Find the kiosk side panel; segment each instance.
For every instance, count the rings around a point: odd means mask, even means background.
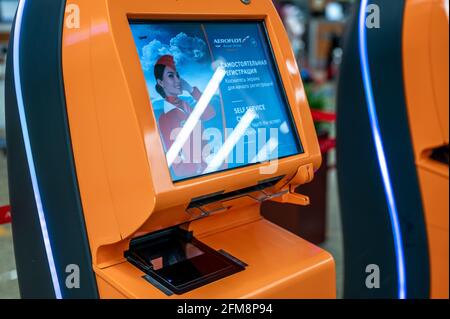
[[[16,29],[12,47],[21,50],[9,56],[9,60],[8,105],[8,144],[11,148],[9,153],[11,197],[15,246],[22,292],[23,297],[39,298],[51,296],[49,285],[53,291],[53,297],[62,298],[97,298],[97,291],[92,269],[92,264],[80,201],[67,120],[61,61],[61,44],[65,7],[66,1],[44,0],[46,1],[22,1],[15,25],[21,30]],[[66,270],[79,267],[80,289],[70,289],[66,284]],[[41,253],[35,262],[32,248],[36,245]],[[30,173],[29,179],[23,180],[20,175]],[[12,88],[12,78],[20,87]],[[22,200],[30,201],[30,205],[21,205]],[[22,93],[22,96],[14,96],[13,91]],[[20,118],[20,127],[18,121],[18,113],[24,114]],[[39,277],[40,285],[34,280]],[[42,247],[46,248],[42,256]],[[27,163],[23,162],[26,155]]]

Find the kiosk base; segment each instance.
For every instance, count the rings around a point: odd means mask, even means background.
[[[207,233],[199,237],[203,243],[216,250],[223,250],[249,265],[246,269],[183,294],[169,296],[151,284],[144,278],[145,273],[127,261],[103,269],[95,268],[100,296],[104,298],[142,298],[146,299],[161,298],[185,298],[200,299],[207,298],[218,299],[243,298],[335,298],[335,272],[334,261],[331,255],[325,251],[262,218],[214,233]]]

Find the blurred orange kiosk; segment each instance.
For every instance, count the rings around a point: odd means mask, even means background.
[[[337,154],[339,189],[343,229],[345,265],[344,298],[399,298],[403,299],[436,298],[449,299],[449,60],[449,33],[448,0],[400,0],[396,1],[362,0],[356,9],[348,29],[338,89]],[[368,289],[365,279],[373,264],[380,268],[379,289]],[[370,24],[374,10],[382,13],[379,17],[379,28]]]
[[[7,105],[8,153],[14,240],[21,297],[81,298],[335,298],[335,267],[330,254],[264,219],[260,214],[261,202],[269,200],[298,205],[309,205],[308,197],[293,193],[297,186],[310,182],[321,163],[321,156],[313,123],[296,62],[281,21],[271,0],[233,0],[221,1],[183,0],[150,1],[142,0],[62,0],[21,1],[17,13],[8,64]]]

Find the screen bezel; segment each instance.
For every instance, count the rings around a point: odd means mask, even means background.
[[[280,107],[285,107],[288,119],[293,130],[293,136],[295,140],[297,149],[295,153],[270,160],[271,161],[276,161],[304,154],[305,150],[292,110],[292,105],[290,104],[280,71],[280,69],[269,34],[265,19],[232,19],[214,20],[214,21],[202,19],[196,20],[180,20],[141,18],[136,18],[128,17],[128,21],[131,35],[133,36],[131,25],[136,24],[148,25],[163,24],[192,23],[203,24],[226,23],[232,24],[235,23],[240,23],[260,25],[262,40],[267,42],[262,45],[267,45],[269,54],[266,58],[269,59],[274,67],[274,72],[275,80],[281,92],[281,97],[285,104]],[[257,161],[259,162],[245,164],[208,173],[174,180],[169,165],[166,165],[173,184],[177,184],[191,180],[231,171],[263,164],[270,161]],[[150,93],[147,88],[148,98],[152,113],[155,115],[151,99]],[[165,156],[166,155],[164,147],[161,148]],[[140,60],[139,64],[142,68]],[[159,128],[158,122],[157,127]]]
[[[108,20],[101,17],[94,19],[92,27],[96,27],[95,43],[101,53],[105,50],[116,53],[107,60],[100,58],[96,60],[100,70],[96,76],[100,81],[104,76],[104,71],[108,72],[111,64],[117,66],[114,80],[117,88],[116,99],[111,101],[110,85],[106,86],[100,100],[113,103],[115,113],[111,119],[110,107],[99,108],[105,113],[102,117],[110,122],[111,129],[104,130],[103,139],[109,154],[115,155],[104,158],[112,167],[116,167],[116,162],[129,163],[126,179],[133,183],[133,190],[139,185],[142,190],[138,192],[154,199],[154,213],[180,206],[179,221],[187,220],[183,209],[194,198],[217,192],[229,192],[257,185],[262,181],[279,176],[285,176],[275,187],[282,187],[297,173],[300,167],[311,164],[316,171],[320,166],[322,159],[314,125],[295,57],[283,24],[271,0],[254,1],[245,6],[240,0],[226,1],[211,1],[210,5],[205,6],[204,0],[181,0],[147,1],[133,0],[123,1],[107,0],[105,8],[108,12]],[[244,20],[265,22],[274,53],[281,75],[281,80],[286,91],[296,127],[303,143],[304,153],[276,161],[236,169],[226,172],[219,172],[210,176],[203,176],[177,183],[172,182],[155,117],[151,108],[139,58],[129,24],[128,19],[142,19],[154,21],[229,21]],[[139,138],[140,145],[133,146],[132,151],[145,152],[146,157],[132,157],[118,150],[117,143],[109,139],[119,129],[124,130],[137,143]],[[123,173],[112,170],[110,175],[119,181],[114,186],[125,191],[129,191],[123,184]],[[167,223],[173,223],[174,213],[160,216]],[[112,121],[116,116],[120,121]]]

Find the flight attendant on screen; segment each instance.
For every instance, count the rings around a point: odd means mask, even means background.
[[[156,63],[154,69],[154,73],[157,83],[155,89],[161,95],[164,100],[164,113],[159,117],[158,124],[163,140],[166,152],[170,149],[175,140],[176,136],[173,132],[182,128],[193,111],[197,103],[203,94],[197,87],[193,87],[179,75],[173,56],[169,55],[163,55]],[[181,160],[171,166],[178,177],[189,177],[199,175],[205,170],[207,166],[200,153],[194,157],[192,145],[192,133],[190,139],[180,153]],[[214,118],[216,115],[214,108],[210,104],[206,109],[201,118],[202,121],[208,121]],[[195,157],[201,159],[201,163],[194,163]],[[189,93],[190,97],[181,96],[185,91]]]

